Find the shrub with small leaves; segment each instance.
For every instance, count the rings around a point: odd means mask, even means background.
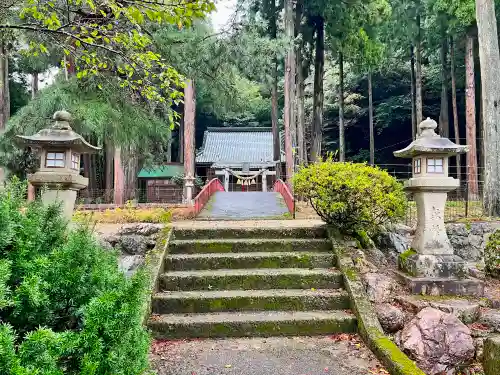
[[[487,274],[500,279],[500,230],[497,230],[490,235],[484,251],[485,270]]]
[[[89,228],[84,226],[69,230],[57,206],[46,206],[38,201],[27,203],[24,198],[25,185],[15,182],[0,193],[0,374],[33,374],[42,375],[85,374],[91,375],[112,374],[134,375],[143,374],[148,368],[149,336],[143,325],[149,279],[142,269],[129,279],[118,269],[117,254],[102,249]]]
[[[314,163],[300,169],[294,177],[294,188],[296,194],[307,199],[320,217],[327,223],[332,225],[344,233],[353,234],[363,231],[370,235],[375,233],[381,225],[397,220],[404,215],[406,198],[402,185],[385,171],[365,164],[334,162],[331,157],[323,161]]]

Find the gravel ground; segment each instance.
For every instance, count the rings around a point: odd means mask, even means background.
[[[290,337],[254,338],[210,340],[176,341],[155,341],[152,346],[151,355],[151,362],[158,375],[301,375],[318,375],[322,374],[345,375],[388,374],[356,335],[339,334],[332,336],[306,337]]]

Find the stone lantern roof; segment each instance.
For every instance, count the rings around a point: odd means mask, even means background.
[[[71,118],[71,114],[65,111],[58,111],[54,113],[53,119],[55,120],[55,124],[51,127],[40,130],[39,132],[32,136],[22,136],[18,135],[19,141],[25,145],[35,148],[40,148],[50,146],[51,148],[60,147],[65,149],[70,148],[76,152],[83,153],[94,153],[101,149],[90,144],[79,134],[73,131],[70,125]]]
[[[437,125],[436,121],[428,118],[419,124],[419,128],[420,132],[415,141],[405,148],[394,152],[394,156],[404,158],[412,158],[419,155],[426,154],[436,154],[452,156],[460,153],[464,153],[468,151],[468,146],[460,145],[455,144],[447,138],[442,137],[435,132]]]

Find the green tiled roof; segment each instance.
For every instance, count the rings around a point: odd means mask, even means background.
[[[169,165],[157,166],[149,168],[143,168],[139,173],[137,178],[171,178],[177,175],[180,175],[184,173],[184,166],[179,164],[171,164]]]

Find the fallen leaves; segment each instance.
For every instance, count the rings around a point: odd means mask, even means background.
[[[370,374],[379,375],[386,375],[390,373],[384,368],[380,365],[376,365],[376,366],[369,369],[370,373]]]

